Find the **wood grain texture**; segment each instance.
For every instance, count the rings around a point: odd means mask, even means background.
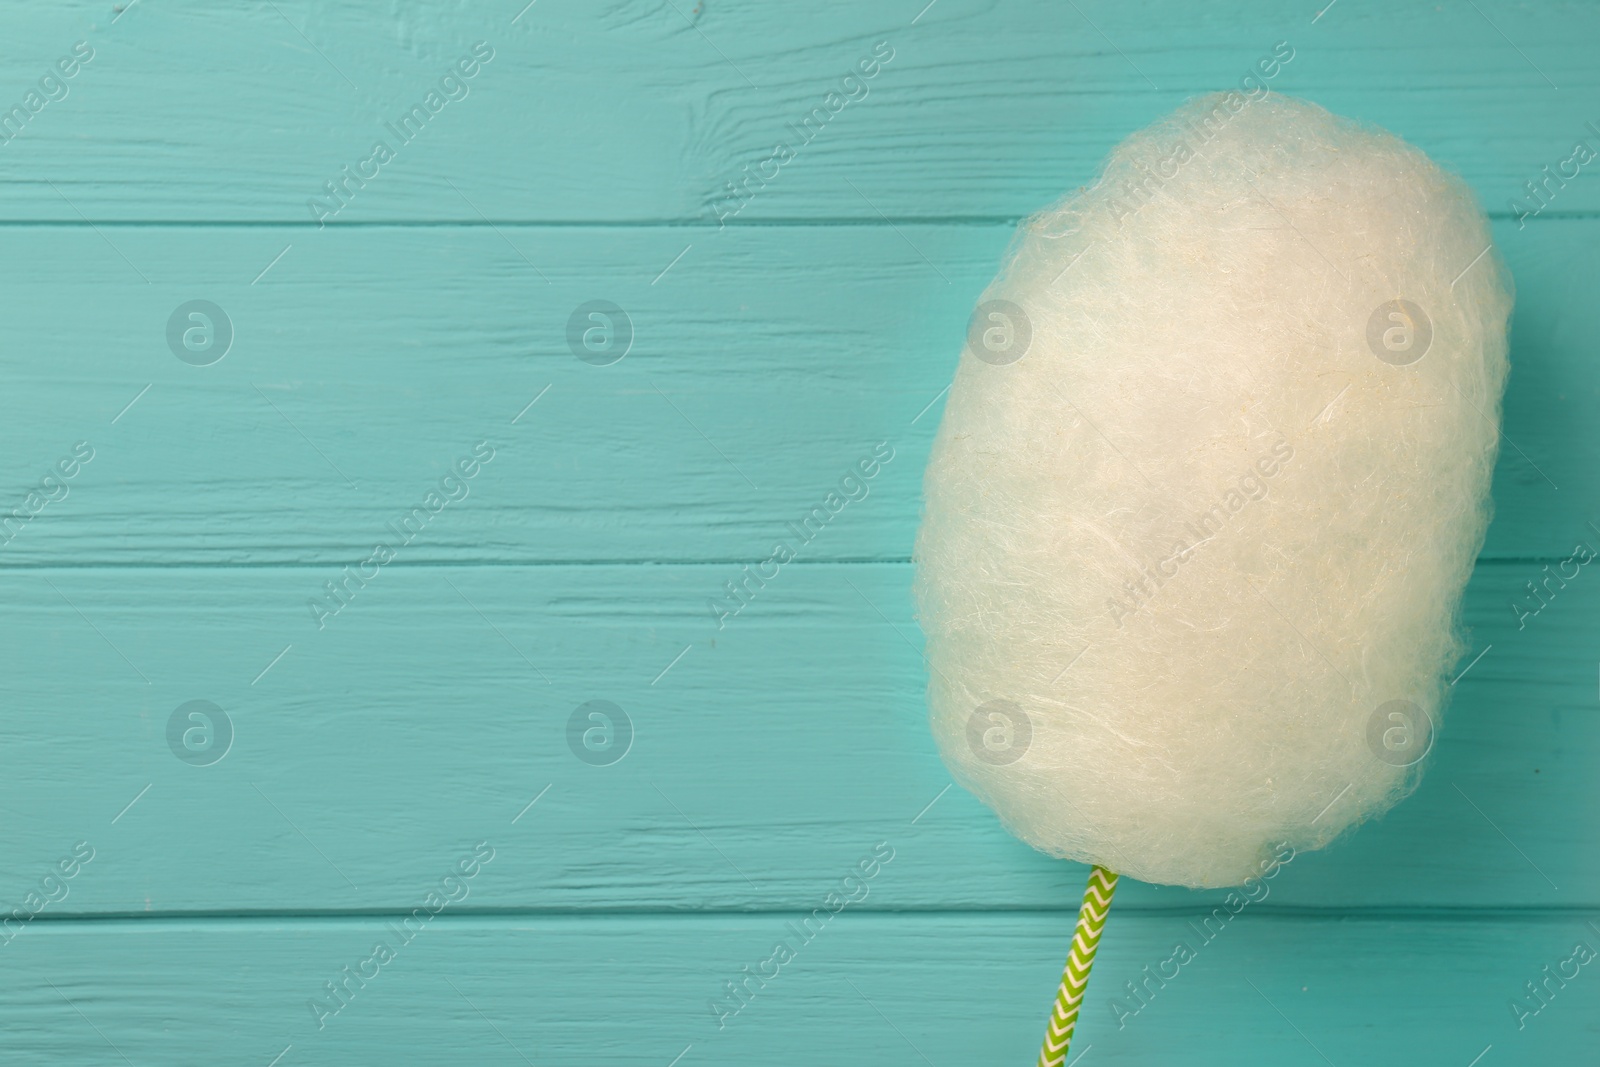
[[[972,303],[996,268],[1011,226],[751,227],[704,242],[673,230],[619,228],[366,228],[314,235],[260,228],[12,229],[16,257],[0,266],[13,342],[0,356],[10,417],[0,424],[0,483],[13,485],[7,511],[77,439],[97,449],[71,493],[0,549],[5,564],[356,563],[480,439],[502,453],[406,553],[406,561],[479,562],[764,560],[787,521],[799,521],[878,440],[896,449],[868,499],[852,506],[805,550],[811,560],[907,560],[919,515],[921,474]],[[1522,233],[1503,223],[1496,232],[1521,288],[1488,558],[1563,558],[1600,518],[1600,425],[1586,413],[1600,398],[1594,355],[1600,311],[1583,293],[1600,267],[1600,221],[1541,221]],[[218,302],[234,323],[233,349],[215,365],[195,368],[172,357],[164,331],[174,309],[196,297]],[[609,367],[576,360],[566,339],[573,310],[593,298],[619,303],[633,321],[634,349]],[[1182,481],[1168,458],[1121,434],[1116,446],[1151,477]],[[1329,398],[1338,393],[1340,361],[1371,359],[1364,349],[1331,360]],[[516,252],[551,265],[547,285]],[[257,285],[250,282],[287,244],[293,247]],[[1316,434],[1286,427],[1307,448]]]
[[[1600,842],[1593,768],[1600,755],[1600,581],[1585,570],[1532,615],[1528,588],[1580,541],[1600,546],[1596,359],[1600,177],[1553,182],[1536,219],[1526,191],[1600,123],[1599,10],[1586,3],[1048,3],[1043,0],[784,5],[691,0],[208,4],[72,2],[0,5],[0,322],[0,512],[38,511],[0,534],[7,714],[0,716],[0,901],[39,912],[0,929],[0,1062],[26,1064],[840,1063],[1025,1063],[1037,1047],[1085,872],[1018,844],[942,769],[925,726],[925,668],[908,595],[921,472],[970,310],[1022,217],[1090,179],[1111,146],[1192,94],[1231,86],[1280,39],[1296,51],[1271,86],[1396,131],[1463,175],[1487,207],[1519,289],[1494,524],[1465,602],[1471,649],[1426,777],[1404,805],[1323,853],[1302,856],[1122,1028],[1108,1003],[1226,898],[1124,881],[1100,952],[1076,1049],[1107,1063],[1575,1063],[1593,1050],[1597,979],[1588,965],[1520,1028],[1510,1003],[1583,942],[1600,949]],[[320,1031],[306,1002],[419,905],[478,841],[497,849],[469,889]],[[882,440],[895,458],[751,603],[721,626],[707,605]],[[895,851],[859,899],[722,1030],[707,1004],[844,882],[878,843]],[[307,603],[364,561],[480,441],[495,457],[320,629]],[[725,223],[727,185],[757,167],[880,41],[894,58]],[[481,40],[495,53],[366,183],[325,191]],[[176,359],[165,334],[176,307],[197,298],[220,304],[236,333],[226,358],[203,368]],[[597,299],[624,307],[635,331],[627,358],[605,367],[576,360],[567,335],[576,308]],[[220,763],[190,766],[168,746],[168,720],[194,699],[223,707],[236,735]],[[619,763],[586,764],[568,739],[573,711],[596,699],[624,708],[636,735]],[[83,440],[95,456],[60,487],[44,479]],[[39,84],[80,41],[94,55],[59,86]],[[61,878],[78,841],[94,855]]]
[[[1019,217],[1089,179],[1111,146],[1192,95],[1233,86],[1280,40],[1296,51],[1272,86],[1391,128],[1463,174],[1497,212],[1586,134],[1600,77],[1591,56],[1600,14],[1584,3],[1337,6],[1313,23],[1322,5],[1266,0],[1184,7],[1158,0],[1094,7],[942,0],[917,19],[926,0],[866,7],[840,0],[808,5],[542,0],[513,24],[522,2],[441,6],[409,1],[386,8],[301,1],[221,9],[198,2],[132,7],[113,24],[104,5],[81,2],[16,12],[17,26],[0,51],[18,97],[80,38],[96,56],[0,153],[6,218],[31,220],[254,221],[314,223],[306,202],[386,136],[397,155],[334,221],[676,221],[715,226],[717,200],[812,111],[881,40],[895,52],[858,101],[843,107],[739,216],[740,222],[790,218]],[[479,39],[496,51],[460,100],[446,103],[409,145],[386,132]],[[1569,213],[1600,208],[1600,183],[1585,175],[1560,191],[1550,210]],[[95,145],[93,166],[80,165],[82,146]]]
[[[340,911],[399,907],[463,839],[524,832],[540,846],[511,855],[469,907],[547,910],[796,908],[814,896],[825,875],[880,839],[902,850],[896,875],[872,901],[888,908],[1074,908],[1083,872],[1012,841],[989,811],[949,781],[925,729],[925,668],[910,607],[909,565],[791,565],[720,630],[705,602],[736,569],[731,565],[446,568],[392,564],[319,631],[304,604],[325,573],[304,567],[11,572],[0,585],[17,628],[10,647],[29,668],[10,687],[19,707],[75,709],[13,717],[1,736],[8,751],[26,755],[0,790],[11,853],[28,882],[82,837],[102,852],[59,910],[102,913]],[[1301,857],[1282,879],[1272,905],[1324,908],[1599,907],[1600,835],[1593,820],[1563,815],[1592,810],[1600,737],[1595,658],[1600,581],[1584,572],[1535,616],[1513,609],[1540,564],[1480,564],[1466,600],[1473,650],[1419,793],[1328,852]],[[174,710],[193,698],[216,701],[235,723],[233,749],[216,765],[194,768],[173,758],[165,733]],[[566,738],[569,717],[592,699],[615,701],[633,723],[633,749],[609,767],[581,763]],[[1119,910],[1218,898],[1130,881],[1119,895]],[[114,825],[109,821],[147,784],[150,791]],[[548,785],[549,793],[512,827],[512,819]]]
[[[494,1065],[603,1063],[662,1067],[683,1053],[682,1064],[886,1063],[999,1066],[1028,1061],[1045,1016],[1074,918],[1070,915],[863,915],[844,910],[804,944],[789,928],[795,914],[683,918],[461,919],[444,912],[403,945],[385,920],[59,923],[17,937],[0,972],[12,1063],[143,1064],[204,1067],[220,1062],[266,1063],[289,1047],[283,1062],[310,1065],[369,1062],[374,1048],[402,1063],[470,1062]],[[1438,1062],[1466,1064],[1492,1046],[1482,1062],[1550,1063],[1593,1040],[1600,990],[1591,961],[1518,1030],[1510,1003],[1583,944],[1596,946],[1593,913],[1515,920],[1272,919],[1245,912],[1225,924],[1215,919],[1209,944],[1195,931],[1204,913],[1129,917],[1112,911],[1074,1047],[1107,1064],[1232,1065],[1245,1047],[1253,1061],[1293,1065]],[[308,1002],[387,937],[395,955],[320,1028]],[[709,1005],[788,937],[795,957],[720,1030]],[[1164,987],[1149,979],[1146,1003],[1119,1028],[1112,997],[1134,1009],[1125,984],[1146,982],[1181,940],[1196,954]]]

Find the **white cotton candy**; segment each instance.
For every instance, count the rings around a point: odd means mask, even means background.
[[[1464,644],[1457,631],[1460,598],[1485,533],[1505,373],[1509,278],[1491,244],[1487,222],[1465,185],[1398,138],[1288,97],[1227,94],[1196,100],[1117,147],[1096,184],[1023,223],[1006,266],[981,298],[925,475],[926,515],[917,543],[919,617],[926,633],[933,731],[950,770],[1035,848],[1152,882],[1212,887],[1243,883],[1285,845],[1303,852],[1390,807],[1414,784]]]

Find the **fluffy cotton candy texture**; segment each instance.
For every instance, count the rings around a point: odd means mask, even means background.
[[[925,476],[926,514],[917,542],[917,597],[927,641],[932,728],[949,768],[1021,838],[1043,851],[1158,883],[1214,887],[1243,883],[1283,845],[1311,850],[1392,805],[1412,786],[1447,687],[1445,672],[1461,660],[1458,605],[1487,525],[1512,298],[1484,216],[1465,186],[1400,139],[1288,97],[1198,99],[1117,147],[1096,184],[1026,222],[974,318]]]

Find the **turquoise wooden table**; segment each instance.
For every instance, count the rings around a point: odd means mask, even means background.
[[[1280,42],[1293,51],[1272,87],[1390,128],[1465,176],[1486,205],[1519,288],[1495,521],[1466,598],[1472,650],[1420,791],[1392,814],[1324,853],[1299,857],[1171,979],[1151,978],[1222,896],[1125,883],[1102,946],[1074,1051],[1096,1064],[1539,1064],[1592,1062],[1600,1035],[1600,777],[1600,576],[1573,560],[1600,547],[1599,185],[1577,143],[1600,149],[1600,10],[1585,3],[953,0],[791,4],[681,0],[333,3],[85,2],[0,7],[0,297],[3,301],[0,586],[6,604],[0,871],[0,1062],[73,1065],[598,1064],[1021,1064],[1033,1061],[1086,872],[1030,851],[949,779],[925,730],[925,668],[908,595],[921,472],[970,311],[1019,218],[1088,180],[1111,145],[1192,94],[1232,86]],[[875,474],[826,506],[863,459]],[[776,541],[799,546],[773,575]]]

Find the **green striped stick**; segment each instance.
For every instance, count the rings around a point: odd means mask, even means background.
[[[1090,970],[1106,920],[1119,875],[1096,864],[1089,876],[1071,948],[1056,997],[1037,1067],[1060,1067],[1064,1064],[1086,989]]]

